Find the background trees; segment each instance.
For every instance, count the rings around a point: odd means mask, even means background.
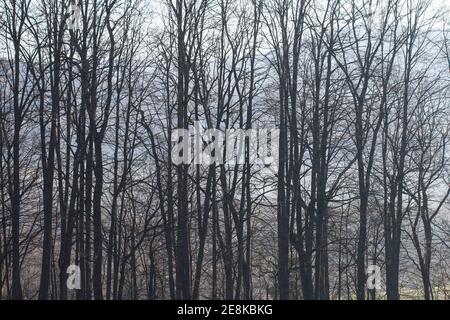
[[[152,6],[146,1],[109,0],[73,1],[2,0],[0,8],[0,299],[307,299],[448,298],[449,231],[449,88],[448,11],[431,0],[266,0],[168,0]],[[243,164],[179,164],[172,162],[172,131],[183,130],[279,128],[277,170],[252,163],[254,155],[248,138],[243,138]],[[368,290],[366,283],[368,265],[380,266],[383,276],[381,290]],[[81,268],[81,289],[67,290],[67,268],[73,264]],[[192,144],[201,148],[211,143],[206,135]],[[72,22],[75,7],[80,8],[79,29]]]

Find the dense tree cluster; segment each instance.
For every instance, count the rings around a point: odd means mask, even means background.
[[[0,0],[0,299],[449,299],[450,293],[450,14],[433,0],[127,0]],[[192,128],[195,122],[208,130],[279,128],[277,167],[275,171],[253,163],[249,139],[245,137],[243,163],[177,164],[172,162],[173,130]],[[72,264],[80,268],[80,289],[67,288],[68,269]],[[375,265],[381,269],[381,289],[368,284],[368,267]]]

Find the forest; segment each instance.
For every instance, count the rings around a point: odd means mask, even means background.
[[[351,300],[450,300],[450,7],[448,1],[432,0],[0,0],[0,300]],[[238,153],[239,161],[205,161],[188,157],[192,151],[211,154],[210,160],[227,152]],[[272,162],[256,161],[270,144]],[[239,139],[224,132],[243,132]]]

